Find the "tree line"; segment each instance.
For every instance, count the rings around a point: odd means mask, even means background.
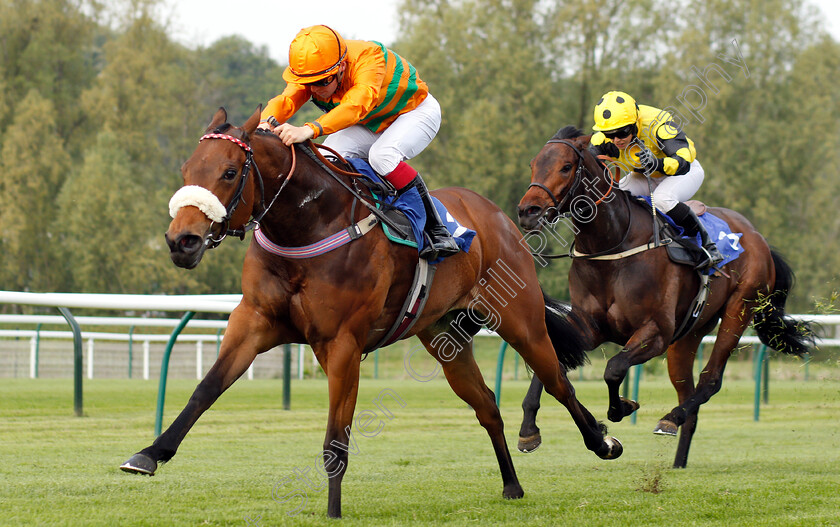
[[[412,62],[443,108],[442,128],[432,145],[412,162],[432,186],[466,186],[492,199],[511,217],[530,179],[529,162],[555,130],[570,124],[591,131],[593,107],[602,93],[614,89],[627,91],[641,103],[672,110],[696,144],[707,178],[697,197],[710,205],[734,208],[746,216],[790,262],[800,279],[790,307],[795,311],[832,310],[840,266],[838,203],[840,144],[840,44],[828,36],[814,8],[801,0],[734,1],[590,0],[402,0],[398,40],[388,45]],[[170,262],[162,235],[168,223],[167,200],[181,184],[180,169],[218,106],[225,106],[234,125],[283,89],[282,68],[263,49],[236,35],[194,49],[175,42],[155,14],[161,0],[133,0],[113,5],[77,0],[0,0],[0,290],[134,293],[237,293],[246,243],[228,239],[191,272],[177,269]],[[554,296],[565,297],[568,262],[561,261],[539,271],[542,283]],[[318,112],[310,104],[300,121]]]

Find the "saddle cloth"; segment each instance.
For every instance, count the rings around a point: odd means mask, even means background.
[[[693,201],[690,205],[707,231],[711,239],[715,241],[717,247],[724,259],[717,267],[720,267],[738,258],[744,251],[740,243],[741,233],[733,233],[726,221],[708,211],[702,203]],[[678,263],[694,264],[697,250],[692,250],[691,245],[681,243],[682,247],[673,244],[668,247],[669,256]],[[658,215],[665,219],[670,231],[676,236],[683,240],[691,239],[683,235],[684,229],[678,225],[666,214],[661,211],[657,210]],[[650,210],[651,204],[649,196],[635,196],[641,202]],[[692,241],[699,247],[702,239],[698,233]],[[705,272],[710,275],[717,271],[710,269]]]
[[[407,240],[392,232],[386,224],[382,225],[388,238],[397,243],[417,246],[419,252],[426,247],[427,241],[423,233],[426,220],[426,215],[422,200],[416,188],[412,188],[397,197],[387,196],[381,199],[402,213],[410,224],[413,240]],[[433,202],[446,227],[457,243],[462,252],[468,252],[476,232],[463,226],[452,216],[438,199],[432,196]],[[370,166],[366,160],[358,158],[348,158],[347,160],[356,171],[380,185],[388,185]],[[438,263],[443,260],[441,258],[429,263]],[[397,223],[401,223],[398,219]]]

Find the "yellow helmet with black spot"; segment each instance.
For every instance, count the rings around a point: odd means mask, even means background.
[[[594,130],[599,131],[606,131],[615,130],[632,124],[636,124],[639,113],[639,108],[634,98],[624,92],[618,91],[611,91],[603,95],[603,96],[596,105],[594,111]]]

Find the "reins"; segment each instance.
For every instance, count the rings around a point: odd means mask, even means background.
[[[265,191],[262,177],[259,168],[253,160],[253,151],[248,144],[233,136],[221,133],[208,133],[200,138],[199,142],[208,139],[222,139],[230,141],[242,148],[245,153],[246,159],[237,189],[231,201],[226,207],[226,214],[219,223],[222,224],[222,234],[217,238],[213,238],[212,233],[208,233],[205,243],[211,249],[217,247],[229,234],[243,239],[248,231],[255,229],[274,203],[281,192],[291,179],[296,167],[296,157],[294,148],[290,148],[291,154],[291,166],[282,183],[267,207],[265,205]],[[255,216],[244,225],[242,229],[231,229],[229,223],[232,215],[241,201],[251,166],[255,171],[260,193],[260,205],[262,212]],[[276,180],[284,175],[281,171]]]
[[[220,222],[222,226],[220,237],[216,238],[209,231],[204,243],[211,249],[217,247],[229,234],[243,239],[248,231],[258,229],[260,223],[291,179],[296,169],[296,150],[295,145],[290,146],[291,164],[287,174],[279,173],[276,179],[283,177],[282,182],[269,203],[265,207],[265,192],[263,180],[258,167],[253,158],[253,152],[249,144],[231,135],[220,133],[209,133],[201,137],[199,142],[208,139],[221,139],[233,142],[245,152],[246,160],[241,172],[240,180],[235,193],[229,204],[225,207],[226,213]],[[319,166],[345,189],[353,195],[356,201],[360,202],[371,211],[370,218],[386,223],[395,232],[404,237],[408,236],[402,228],[397,225],[373,204],[368,201],[380,202],[373,197],[364,196],[339,178],[337,174],[354,177],[359,175],[342,169],[331,162],[313,146],[330,151],[343,162],[347,162],[331,148],[310,142],[300,147]],[[255,170],[260,192],[260,212],[252,217],[241,229],[232,229],[229,225],[231,217],[241,200],[251,167]],[[351,225],[348,229],[350,241],[369,231],[375,223],[365,219],[363,228],[358,224]],[[296,248],[281,248],[274,254],[281,254],[288,249],[289,254],[297,254]],[[312,245],[320,247],[325,240]]]
[[[615,260],[625,258],[652,249],[669,244],[673,240],[667,239],[660,241],[654,220],[654,241],[625,251],[613,252],[627,242],[631,229],[632,211],[629,202],[625,201],[627,212],[627,227],[620,242],[609,249],[593,253],[582,253],[576,250],[573,242],[567,254],[551,254],[531,253],[535,256],[550,259],[564,258],[594,260]],[[560,213],[560,210],[575,193],[584,173],[592,175],[584,165],[584,155],[572,142],[562,139],[551,139],[545,144],[558,143],[563,144],[571,148],[578,157],[578,164],[572,185],[562,200],[558,200],[554,193],[542,183],[532,182],[529,187],[536,187],[545,191],[552,200],[560,218],[569,217],[571,212]],[[609,179],[611,184],[607,190],[594,204],[596,206],[604,202],[617,184],[616,178],[611,171]],[[608,160],[608,156],[599,156],[599,160],[604,161]]]
[[[529,188],[536,187],[545,191],[553,201],[554,207],[559,213],[561,218],[570,216],[570,213],[560,213],[560,210],[575,193],[584,173],[592,175],[584,165],[584,154],[571,142],[564,139],[551,139],[545,144],[559,143],[570,147],[578,157],[578,164],[571,187],[562,200],[558,200],[554,193],[543,184],[536,182],[530,183]],[[625,243],[630,233],[630,221],[632,217],[632,212],[627,202],[627,211],[628,217],[627,228],[620,242],[609,249],[595,253],[587,254],[580,253],[574,250],[574,243],[567,254],[551,254],[531,253],[535,256],[551,259],[563,258],[582,259],[598,259],[603,256],[613,254],[613,251]],[[595,207],[600,204],[611,194],[613,187],[618,185],[611,173],[609,189],[594,203]]]

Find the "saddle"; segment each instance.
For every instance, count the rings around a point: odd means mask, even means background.
[[[659,212],[656,216],[656,222],[660,243],[667,241],[666,251],[671,261],[677,264],[690,266],[695,268],[706,260],[706,254],[697,244],[695,240],[684,237],[682,228],[675,224],[668,216]],[[698,217],[702,216],[707,210],[706,204],[696,200],[690,200],[685,202]],[[639,200],[646,208],[650,212],[650,204],[645,200]],[[652,236],[651,241],[655,240]]]

